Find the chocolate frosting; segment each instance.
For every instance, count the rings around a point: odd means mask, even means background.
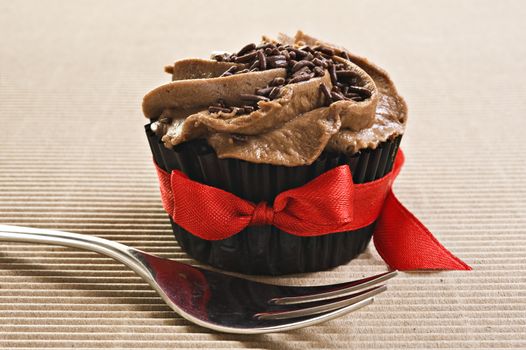
[[[241,94],[252,94],[257,89],[265,87],[276,77],[286,78],[286,70],[281,68],[224,76],[220,76],[237,63],[197,59],[189,59],[176,62],[171,69],[173,81],[149,92],[143,99],[143,113],[154,122],[151,129],[161,134],[165,146],[170,148],[183,142],[198,138],[206,138],[220,158],[235,158],[257,163],[290,166],[310,165],[325,150],[352,154],[364,148],[374,148],[380,143],[403,133],[407,117],[407,109],[404,101],[398,94],[387,73],[364,58],[351,54],[343,49],[298,32],[294,38],[280,35],[278,42],[264,37],[264,41],[291,44],[296,46],[321,44],[334,49],[337,53],[346,52],[349,60],[337,58],[354,76],[358,85],[369,91],[369,96],[362,101],[342,100],[327,104],[320,89],[320,83],[332,88],[331,78],[326,70],[324,75],[301,82],[288,84],[281,88],[279,96],[275,100],[257,102],[259,109],[247,114],[237,114],[233,112],[209,112],[208,107],[220,99],[231,105],[243,105]]]

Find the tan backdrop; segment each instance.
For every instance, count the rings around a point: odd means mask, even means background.
[[[0,348],[210,348],[293,349],[316,348],[526,348],[526,174],[524,142],[526,110],[526,2],[480,1],[311,2],[305,1],[238,1],[142,1],[0,1],[0,223],[62,229],[99,236],[122,242],[158,255],[193,263],[176,245],[161,204],[149,150],[142,129],[141,98],[146,91],[168,80],[161,67],[179,58],[194,56],[207,57],[211,50],[238,48],[265,33],[294,32],[297,28],[342,45],[377,62],[390,72],[410,107],[410,122],[403,144],[408,161],[395,187],[399,196],[446,245],[475,269],[471,272],[403,273],[390,284],[390,290],[365,309],[323,325],[289,333],[258,336],[219,335],[192,325],[171,311],[144,282],[120,264],[96,254],[58,247],[0,242]],[[331,271],[278,279],[290,283],[332,283],[386,270],[373,247],[351,263]]]

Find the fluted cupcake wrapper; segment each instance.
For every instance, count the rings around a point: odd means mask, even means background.
[[[146,125],[146,132],[154,159],[159,166],[169,172],[175,169],[183,172],[193,180],[225,190],[254,203],[265,201],[271,203],[278,194],[286,190],[301,186],[325,172],[339,165],[349,164],[355,183],[369,182],[382,177],[391,170],[402,136],[381,143],[376,149],[366,149],[352,156],[325,152],[312,164],[308,166],[291,167],[257,164],[235,159],[219,159],[213,149],[203,140],[196,140],[182,144],[172,149],[165,148],[159,137]],[[257,226],[249,227],[228,239],[216,241],[207,241],[191,234],[173,222],[170,218],[175,236],[183,249],[195,259],[222,269],[249,274],[265,274],[276,275],[324,270],[346,263],[365,250],[372,236],[375,224],[356,230],[311,237],[298,237],[271,226]]]

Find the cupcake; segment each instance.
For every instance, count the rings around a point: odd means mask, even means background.
[[[354,183],[366,183],[381,178],[390,172],[405,128],[407,109],[387,73],[367,60],[339,47],[298,32],[294,37],[279,35],[277,40],[263,36],[261,43],[246,45],[236,53],[214,52],[210,60],[193,58],[178,61],[164,70],[172,76],[172,81],[149,92],[143,99],[143,112],[150,121],[145,128],[155,162],[161,174],[177,172],[196,182],[222,190],[252,203],[272,207],[275,197],[285,191],[303,186],[335,167],[348,166]],[[308,236],[293,234],[279,229],[268,220],[256,220],[241,230],[223,239],[210,238],[209,233],[177,222],[169,212],[174,234],[182,249],[195,259],[221,269],[250,274],[282,274],[324,270],[346,263],[365,250],[374,232],[375,222],[354,230],[322,233],[310,232]],[[177,188],[169,194],[177,197]],[[199,203],[204,207],[211,203]]]

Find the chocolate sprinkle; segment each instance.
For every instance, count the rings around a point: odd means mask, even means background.
[[[336,73],[337,77],[340,78],[350,78],[355,77],[355,75],[352,71],[348,70],[337,70]]]
[[[265,59],[270,62],[274,62],[280,60],[281,60],[287,61],[287,56],[285,55],[277,55],[273,56],[269,56]],[[286,52],[288,51],[284,51],[282,52]]]
[[[349,86],[349,91],[352,92],[359,94],[360,96],[364,96],[367,98],[371,97],[371,92],[367,89],[362,87],[356,86]]]
[[[234,61],[237,63],[248,63],[252,61],[257,55],[257,53],[256,52],[252,52],[245,55],[236,57]]]
[[[332,101],[331,93],[326,85],[322,83],[319,87],[321,91],[325,97],[328,102],[327,104],[329,105]]]
[[[242,56],[247,53],[248,53],[256,49],[256,45],[254,43],[250,43],[243,47],[237,54],[237,56]]]
[[[291,70],[293,71],[291,72],[295,72],[304,67],[314,68],[314,63],[306,60],[302,60],[294,64]]]
[[[233,66],[231,67],[226,71],[222,74],[221,75],[220,77],[229,76],[235,73],[238,67],[237,66]]]
[[[279,77],[277,77],[273,79],[269,85],[272,86],[276,86],[283,85],[285,82],[285,78]]]
[[[321,67],[317,66],[318,67],[314,67],[313,71],[315,75],[315,76],[320,77],[324,75],[324,71]]]
[[[243,100],[259,102],[260,101],[269,101],[269,97],[268,99],[267,97],[253,94],[240,94],[240,98]]]
[[[332,91],[334,92],[331,92],[331,97],[333,101],[335,101],[344,100],[345,98],[346,97],[340,94],[341,93],[336,92]]]
[[[259,70],[259,60],[255,60],[251,65],[249,68],[250,71]]]
[[[269,56],[279,55],[279,53],[280,53],[278,49],[274,47],[275,48],[272,48],[269,54]]]
[[[334,54],[334,50],[328,47],[324,46],[317,46],[313,48],[316,51],[322,52],[322,53],[327,55],[329,56],[333,56]]]
[[[288,66],[287,61],[283,60],[279,60],[274,62],[270,65],[276,68],[286,68]]]
[[[274,47],[276,45],[272,43],[264,43],[266,44],[261,44],[256,47],[256,49],[265,49],[270,47]]]
[[[257,89],[255,92],[257,95],[268,96],[271,91],[272,91],[273,87],[265,87],[267,88]]]
[[[307,45],[304,45],[299,48],[300,50],[305,51],[308,53],[314,53],[314,52],[313,48]]]
[[[304,66],[292,74],[292,77],[295,77],[299,75],[308,74],[312,73],[311,69],[307,66]]]
[[[290,84],[295,83],[296,83],[309,80],[310,79],[315,75],[313,74],[301,74],[303,75],[299,75],[293,78],[288,81]]]
[[[258,50],[257,52],[259,63],[259,67],[261,71],[266,70],[267,62],[266,63],[266,58],[262,50]]]
[[[356,93],[352,93],[353,92],[349,93],[346,93],[345,96],[346,97],[356,101],[360,101],[362,100],[362,96]]]
[[[319,67],[326,68],[327,68],[327,63],[323,60],[322,60],[319,58],[314,58],[312,61],[313,64]]]
[[[294,52],[296,57],[294,58],[301,59],[302,59],[306,57],[307,56],[307,52],[304,51],[299,49],[293,49],[293,53]]]
[[[336,69],[334,65],[335,64],[330,64],[328,68],[332,84],[335,85],[338,81],[337,75],[336,74]]]
[[[216,113],[220,112],[231,113],[232,111],[232,109],[223,107],[211,106],[208,109],[209,112],[212,113]]]
[[[260,101],[268,101],[278,98],[284,85],[297,83],[324,76],[327,69],[332,85],[332,91],[324,84],[320,84],[320,91],[324,95],[327,105],[340,100],[347,100],[362,101],[371,97],[371,91],[361,86],[356,86],[358,79],[357,75],[348,68],[344,63],[339,62],[334,58],[338,56],[350,61],[348,54],[344,51],[336,53],[334,49],[323,45],[295,47],[278,43],[264,43],[256,45],[252,43],[245,46],[236,53],[216,55],[213,57],[218,61],[241,63],[241,67],[235,65],[226,71],[220,76],[229,76],[233,74],[240,74],[277,68],[286,68],[287,77],[276,77],[265,87],[256,89],[253,94],[244,94],[239,97],[248,103],[242,106],[227,106],[223,100],[209,107],[209,111],[244,113],[251,113],[260,107],[256,104]]]
[[[272,100],[279,96],[281,89],[280,87],[273,87],[268,96],[271,100]]]
[[[222,62],[226,60],[227,58],[223,55],[215,55],[213,58],[218,62]]]

